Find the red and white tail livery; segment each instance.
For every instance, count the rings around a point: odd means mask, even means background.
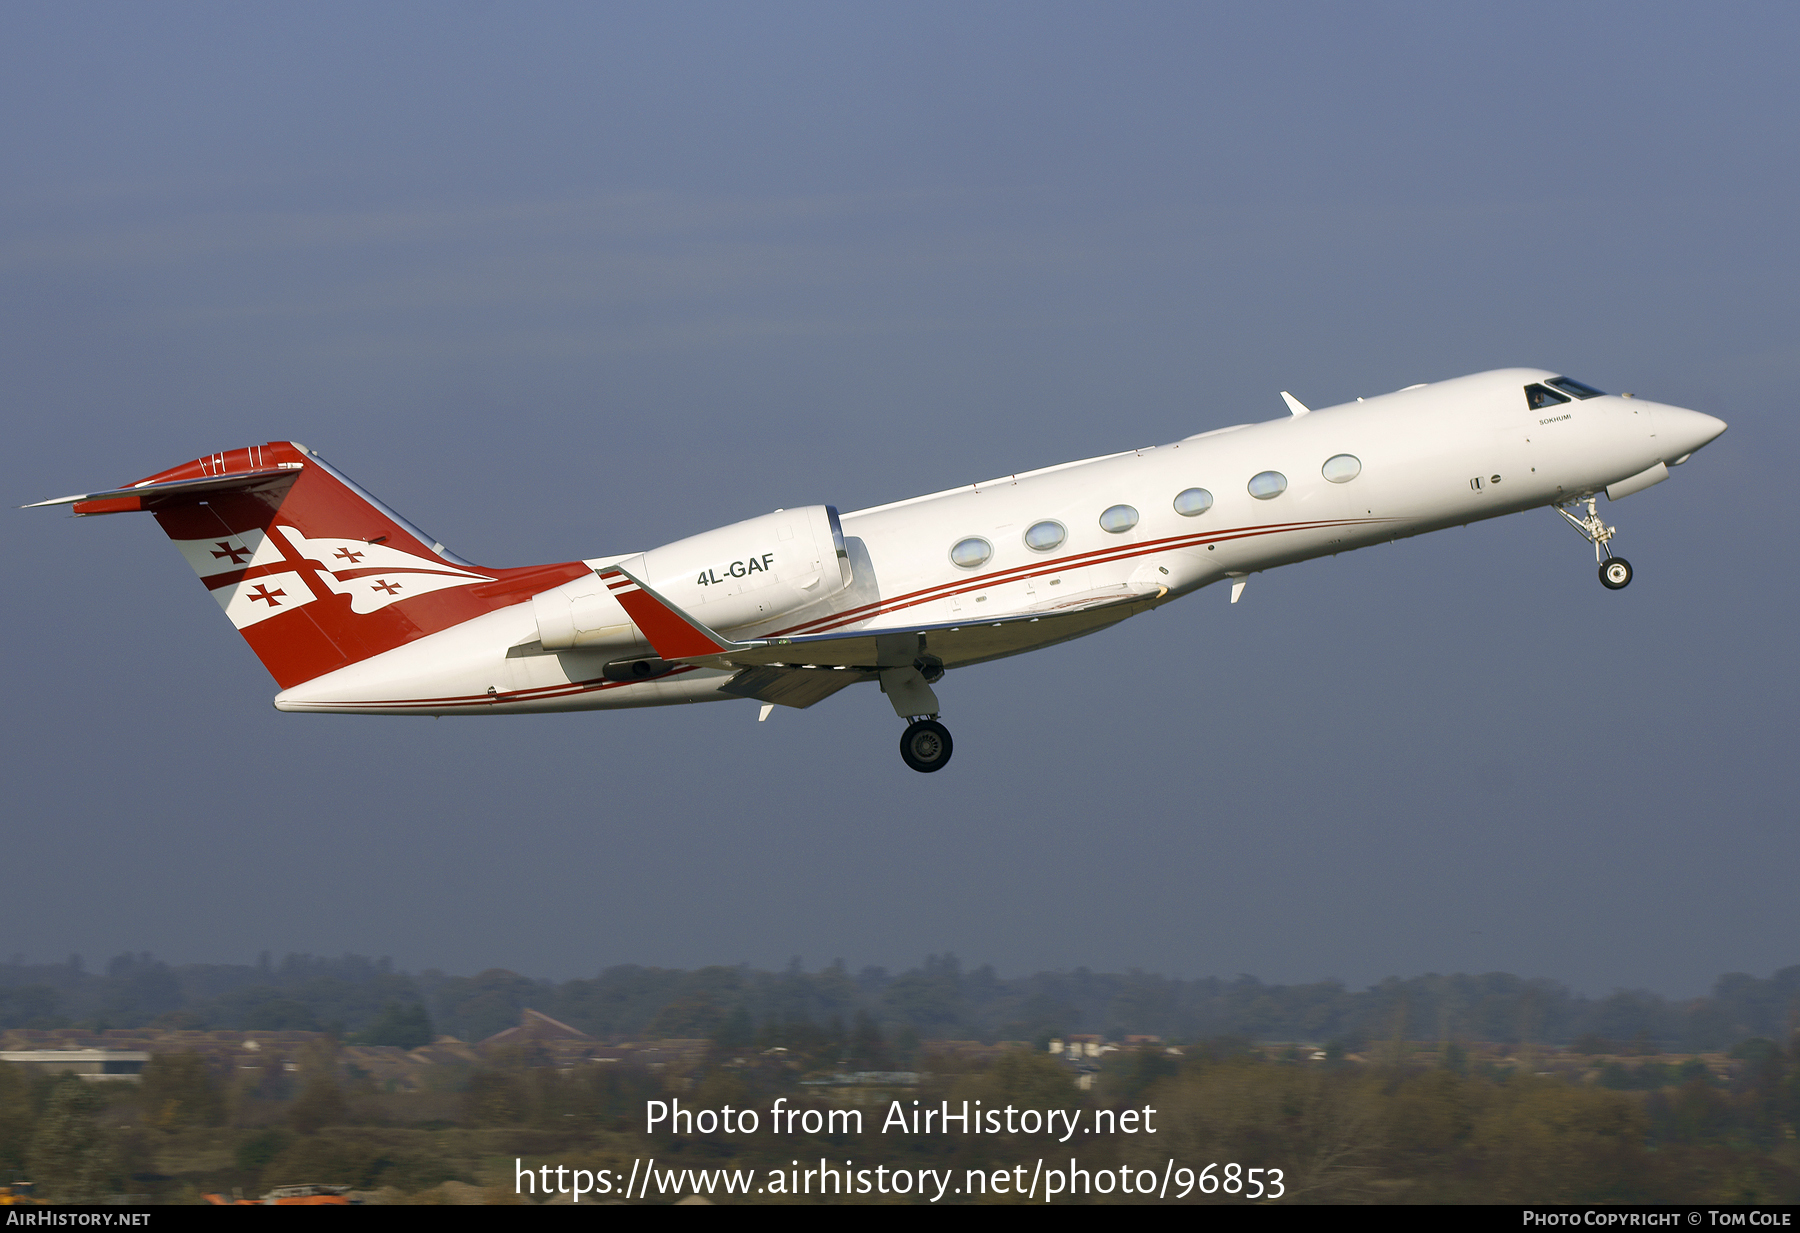
[[[293,687],[514,604],[546,588],[588,572],[579,562],[524,570],[482,570],[456,558],[298,443],[274,442],[193,460],[116,490],[42,504],[73,504],[76,515],[150,511],[281,687]]]
[[[280,710],[391,714],[487,714],[628,707],[738,698],[808,707],[855,683],[876,682],[906,726],[900,752],[916,771],[941,770],[953,749],[933,688],[948,670],[1084,636],[1222,580],[1237,603],[1250,573],[1529,508],[1549,507],[1593,545],[1602,584],[1617,591],[1632,579],[1595,504],[1649,488],[1726,428],[1704,413],[1604,392],[1551,371],[1508,368],[1312,411],[1284,392],[1290,415],[841,515],[828,504],[784,509],[652,549],[521,568],[482,567],[455,556],[301,444],[278,441],[199,458],[123,487],[36,503],[73,506],[77,515],[149,511],[276,680]]]

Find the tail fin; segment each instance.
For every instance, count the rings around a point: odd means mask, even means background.
[[[294,442],[273,442],[190,461],[120,489],[37,503],[73,505],[77,516],[150,511],[283,690],[531,596],[591,572],[581,561],[518,569],[486,569],[453,555],[308,449]]]

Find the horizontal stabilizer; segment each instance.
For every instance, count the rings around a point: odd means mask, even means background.
[[[113,508],[75,511],[80,515],[141,511],[149,507],[143,502],[164,498],[227,490],[241,490],[263,482],[294,478],[303,463],[284,463],[279,466],[223,475],[207,476],[156,483],[146,483],[126,488],[74,495],[24,505],[19,508],[36,508],[70,504],[109,503]]]

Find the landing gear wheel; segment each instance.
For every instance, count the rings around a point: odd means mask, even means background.
[[[930,719],[916,720],[907,727],[901,739],[900,748],[902,758],[911,769],[924,773],[936,772],[948,764],[953,752],[953,743],[950,733],[941,723]]]
[[[1624,589],[1632,581],[1633,572],[1630,563],[1622,558],[1612,557],[1603,562],[1599,569],[1599,579],[1605,587],[1612,590]]]

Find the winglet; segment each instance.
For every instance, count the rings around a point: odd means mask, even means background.
[[[717,655],[762,644],[734,642],[719,635],[656,592],[622,566],[614,565],[601,568],[598,576],[649,641],[659,657],[667,661],[680,661]]]
[[[1310,409],[1302,403],[1290,393],[1284,390],[1281,394],[1293,417],[1299,417],[1310,413]]]

